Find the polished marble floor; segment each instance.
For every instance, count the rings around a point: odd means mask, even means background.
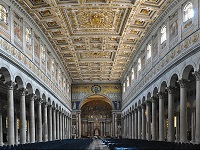
[[[94,139],[90,146],[89,146],[88,150],[109,150],[109,148],[101,141],[103,140],[98,139]]]

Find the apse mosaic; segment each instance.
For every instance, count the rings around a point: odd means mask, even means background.
[[[121,85],[119,84],[88,84],[84,85],[72,85],[72,109],[79,109],[79,104],[86,99],[86,98],[96,94],[103,96],[109,99],[114,107],[114,109],[119,110],[121,105]]]
[[[110,106],[107,102],[99,100],[96,100],[89,102],[83,105],[81,109],[81,117],[84,118],[92,118],[90,119],[95,118],[93,119],[98,118],[111,118],[111,113],[112,109],[111,104]]]

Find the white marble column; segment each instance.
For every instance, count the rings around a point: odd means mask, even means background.
[[[102,138],[103,136],[103,129],[102,122],[100,122],[100,134]]]
[[[156,135],[156,108],[157,110],[156,106],[156,102],[157,104],[156,99],[155,97],[151,97],[152,103],[152,140],[157,140]]]
[[[43,125],[44,129],[43,127],[44,131],[43,133],[44,135],[43,140],[44,142],[48,141],[48,132],[47,119],[47,104],[45,101],[43,104]]]
[[[27,132],[27,136],[26,140],[27,138],[26,142],[29,143],[30,143],[30,131],[29,133],[30,129],[30,124],[29,120],[26,120],[27,124],[27,130],[26,128]]]
[[[66,139],[69,139],[69,120],[67,115],[66,118]]]
[[[67,139],[67,124],[66,126],[67,118],[65,113],[64,116],[64,139]]]
[[[191,108],[191,142],[195,144],[195,110],[196,112],[195,108]]]
[[[59,110],[57,110],[57,121],[55,122],[57,122],[56,126],[57,126],[56,130],[57,128],[56,133],[56,138],[59,139],[60,139],[60,128],[59,130],[60,126],[59,124],[60,120],[59,122],[60,119],[59,114]]]
[[[138,106],[138,139],[141,139],[141,106]]]
[[[71,117],[69,115],[68,120],[69,124],[68,125],[68,129],[69,133],[68,131],[69,135],[69,139],[71,139],[71,133],[72,127],[71,129],[72,122],[71,121]]]
[[[14,122],[15,126],[14,124],[15,128],[14,126],[15,130],[15,144],[18,144],[18,125],[17,121],[18,117],[17,119],[18,114],[16,110],[15,113],[14,118],[15,116],[14,120],[15,124]]]
[[[129,114],[127,112],[125,119],[126,117],[126,124],[125,129],[126,133],[125,137],[128,138],[129,138]]]
[[[52,141],[52,105],[49,105],[48,108],[48,141]]]
[[[42,113],[41,108],[42,100],[40,97],[37,102],[38,102],[38,107],[37,122],[37,128],[38,132],[37,130],[38,137],[37,141],[40,142],[42,142]]]
[[[175,133],[174,132],[174,87],[170,87],[172,86],[168,87],[168,142],[174,142],[175,139],[174,138]]]
[[[25,95],[27,90],[24,88],[20,89],[19,88],[20,96],[20,144],[25,144],[26,142],[26,108],[25,99]]]
[[[81,138],[81,114],[82,113],[78,112],[78,135],[79,133],[78,137]]]
[[[187,81],[183,79],[181,80],[179,80],[180,88],[180,142],[182,143],[186,143],[187,141]]]
[[[132,137],[130,138],[134,139],[135,135],[134,124],[134,111],[131,112],[131,119],[132,117],[131,121],[132,120],[131,125],[132,131],[132,135],[131,133]]]
[[[115,113],[112,113],[112,134],[113,132],[112,136],[115,137]]]
[[[7,144],[10,145],[14,145],[15,143],[14,128],[14,104],[13,93],[13,89],[16,84],[16,83],[11,81],[6,83],[7,85],[7,111],[8,123],[8,127],[7,131],[8,130],[7,134],[8,142]]]
[[[63,128],[62,127],[62,121],[63,123],[62,116],[62,112],[60,112],[60,139],[64,139],[61,137],[63,136],[62,133]]]
[[[180,120],[179,122],[180,118],[179,112],[177,112],[176,115],[176,142],[179,142],[180,140],[180,129],[179,124],[180,126]]]
[[[29,127],[30,131],[30,143],[35,143],[35,108],[34,104],[35,96],[36,95],[32,94],[30,95],[29,96],[30,101],[29,105],[30,117],[29,115],[30,129]]]
[[[135,111],[135,139],[138,139],[138,110],[137,109],[133,110]]]
[[[52,135],[52,139],[55,140],[56,140],[56,110],[54,106],[53,108],[53,112],[52,125],[53,132]]]
[[[164,95],[165,97],[164,93],[160,92],[159,92],[158,96],[159,94],[159,141],[164,141]]]
[[[132,131],[131,124],[132,121],[131,118],[132,120],[131,113],[130,111],[128,115],[129,119],[129,128],[128,126],[129,132],[129,139],[131,139],[131,138],[132,134],[131,136]]]
[[[3,146],[3,124],[2,124],[2,111],[4,110],[2,108],[0,109],[0,146]],[[2,107],[2,106],[1,106]]]
[[[63,112],[62,117],[62,139],[65,139],[65,116]]]
[[[143,104],[141,105],[142,113],[142,139],[145,140],[146,138],[146,122],[145,109],[145,105]]]
[[[195,136],[195,140],[196,144],[200,144],[200,71],[196,71],[194,74],[196,78],[196,125]]]
[[[147,140],[150,141],[151,139],[151,120],[150,109],[151,105],[149,104],[151,104],[150,100],[146,100],[148,101],[145,101],[146,105],[146,114],[147,112],[146,121],[147,119],[146,124],[147,128],[146,126],[147,130]]]
[[[106,121],[102,124],[104,124],[104,138],[106,135]],[[118,134],[119,134],[119,133],[118,132]]]
[[[123,138],[126,138],[126,129],[125,131],[126,127],[126,116],[124,114],[123,119],[123,123],[124,121],[123,126]]]

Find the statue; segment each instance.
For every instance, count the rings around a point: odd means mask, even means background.
[[[73,105],[73,109],[76,109],[76,102],[74,102]]]
[[[72,128],[73,134],[76,134],[76,126],[74,124]]]

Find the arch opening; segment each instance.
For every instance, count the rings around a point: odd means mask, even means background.
[[[82,131],[81,136],[84,137],[95,137],[93,136],[102,137],[110,137],[111,135],[110,126],[111,128],[112,118],[112,107],[111,103],[108,98],[105,97],[100,95],[92,95],[84,100],[80,106],[81,114],[81,119]]]

